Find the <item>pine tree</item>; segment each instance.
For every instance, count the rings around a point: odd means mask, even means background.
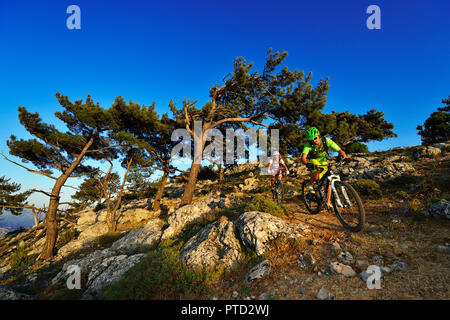
[[[450,137],[450,95],[449,98],[442,100],[442,103],[447,105],[444,107],[439,107],[437,111],[433,112],[425,121],[424,125],[417,126],[418,133],[421,137],[422,141],[422,145],[430,145],[434,143],[449,141]]]
[[[13,134],[7,142],[11,155],[21,158],[23,163],[31,163],[38,169],[33,169],[12,160],[3,155],[8,160],[24,168],[30,172],[42,175],[55,180],[54,185],[50,193],[41,190],[50,197],[46,218],[46,241],[41,256],[42,260],[53,257],[57,236],[57,212],[60,201],[60,193],[68,178],[75,177],[80,177],[93,171],[93,168],[84,164],[84,159],[104,159],[107,154],[114,155],[113,147],[104,134],[115,126],[109,112],[93,102],[89,95],[85,102],[78,100],[73,103],[69,101],[68,97],[57,93],[56,97],[60,105],[65,109],[61,112],[55,112],[55,116],[65,123],[68,132],[61,132],[53,125],[42,122],[38,113],[29,113],[25,107],[18,107],[20,122],[30,134],[37,138],[27,140],[17,139]]]
[[[191,204],[202,158],[202,153],[206,146],[206,137],[209,131],[221,125],[229,125],[239,123],[245,123],[249,125],[270,127],[265,122],[275,119],[281,122],[289,121],[300,113],[295,100],[305,101],[304,107],[316,110],[326,101],[325,93],[328,89],[328,81],[321,79],[314,89],[309,82],[312,77],[311,73],[305,77],[304,73],[297,70],[289,71],[286,66],[276,74],[275,71],[283,62],[288,52],[274,53],[270,49],[267,55],[265,65],[261,75],[257,71],[251,72],[254,63],[248,63],[241,57],[235,59],[233,72],[226,77],[223,85],[214,85],[210,91],[210,100],[200,109],[196,108],[194,102],[188,101],[183,101],[183,109],[172,108],[179,122],[183,124],[191,136],[196,147],[194,156],[182,200],[181,205]],[[201,121],[201,133],[195,134],[195,121]]]

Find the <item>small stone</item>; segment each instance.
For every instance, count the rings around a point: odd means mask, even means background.
[[[264,260],[264,261],[260,263],[253,268],[247,273],[246,277],[246,281],[249,282],[267,275],[270,273],[271,265],[270,261],[266,260]]]
[[[344,275],[346,277],[352,277],[356,275],[356,272],[349,266],[338,262],[334,262],[330,264],[331,271],[336,273]]]
[[[434,248],[435,251],[441,253],[450,253],[450,246],[448,246],[436,245]]]
[[[299,267],[303,269],[303,270],[307,270],[315,264],[316,262],[315,258],[309,253],[302,253],[297,259]]]
[[[218,296],[214,295],[213,296],[212,295],[210,299],[213,300],[218,300]]]
[[[369,265],[369,262],[365,260],[356,260],[356,265],[358,266],[362,266]]]
[[[354,261],[353,257],[350,252],[346,251],[342,251],[337,257],[340,262],[346,264],[352,264]]]
[[[393,271],[401,271],[407,268],[407,264],[402,262],[396,261],[394,263],[390,265],[390,269]]]
[[[263,293],[259,295],[258,300],[266,300],[268,298],[269,294],[267,293]]]
[[[330,292],[328,291],[323,287],[322,286],[318,292],[316,297],[320,300],[334,300],[334,295]]]
[[[380,269],[382,273],[388,273],[392,272],[392,269],[390,267],[382,266],[381,265]]]
[[[337,251],[342,250],[338,242],[333,242],[335,243],[331,244],[331,248],[333,251]]]
[[[300,287],[299,294],[302,295],[306,292],[306,289],[304,287]]]
[[[232,296],[232,298],[237,298],[239,294],[237,291],[233,291]]]
[[[374,256],[372,259],[372,263],[375,265],[382,265],[384,262],[384,258],[381,256]]]

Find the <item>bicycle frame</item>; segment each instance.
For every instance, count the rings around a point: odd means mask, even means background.
[[[343,193],[345,199],[346,205],[342,204],[341,200],[336,189],[335,184],[336,181],[341,181],[340,176],[336,174],[335,175],[331,169],[329,169],[322,178],[318,181],[319,189],[322,188],[324,181],[328,181],[326,183],[325,190],[327,190],[327,199],[329,195],[329,187],[331,184],[331,191],[334,196],[337,205],[342,208],[346,206],[350,207],[352,206],[347,194],[345,188],[342,188],[342,195]],[[324,167],[330,167],[327,165],[317,165],[315,166]]]

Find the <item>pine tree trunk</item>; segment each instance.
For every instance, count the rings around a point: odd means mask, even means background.
[[[204,136],[207,131],[208,125],[206,124],[204,125],[201,137],[194,136],[195,147],[194,148],[195,155],[194,156],[194,160],[192,163],[188,179],[185,188],[181,202],[181,206],[188,205],[192,203],[194,192],[198,174],[202,159],[203,151],[205,145],[205,141]]]
[[[48,259],[52,258],[54,254],[54,250],[56,243],[58,230],[57,229],[57,211],[59,204],[59,197],[61,189],[65,182],[80,163],[85,155],[87,151],[91,146],[98,131],[96,131],[89,140],[80,153],[77,158],[63,174],[57,179],[53,188],[51,194],[48,210],[46,214],[46,241],[43,250],[41,254],[41,259]]]
[[[59,203],[59,197],[60,191],[66,180],[65,175],[63,175],[59,178],[58,178],[52,190],[49,206],[46,215],[46,241],[41,256],[42,259],[48,259],[54,256],[54,249],[56,244],[57,238],[57,210]]]
[[[162,183],[158,190],[153,203],[152,210],[155,211],[159,210],[160,208],[160,204],[165,187],[167,179],[168,179],[169,175],[167,172],[165,172],[161,180],[161,184]]]
[[[182,206],[187,205],[192,203],[192,199],[194,194],[195,187],[197,180],[198,173],[200,166],[201,165],[193,162],[191,166],[190,173],[188,178],[188,182],[186,184],[184,193],[182,198],[181,205]]]
[[[219,181],[222,181],[224,177],[223,166],[224,165],[220,164],[218,165],[219,175]]]

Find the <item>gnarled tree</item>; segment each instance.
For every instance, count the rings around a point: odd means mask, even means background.
[[[27,140],[17,139],[13,134],[7,142],[11,155],[21,158],[23,163],[32,163],[37,169],[30,168],[14,161],[3,155],[6,159],[24,168],[30,172],[42,175],[54,180],[54,186],[49,194],[50,198],[45,220],[46,224],[46,241],[40,257],[45,260],[53,257],[57,236],[57,212],[60,201],[60,193],[68,178],[82,176],[94,170],[82,162],[86,159],[104,159],[107,154],[113,154],[112,145],[104,134],[114,126],[109,112],[93,102],[89,95],[85,102],[78,100],[73,103],[69,101],[68,97],[57,93],[56,97],[60,105],[65,109],[61,112],[55,112],[55,116],[65,123],[68,132],[60,132],[54,125],[43,123],[38,113],[29,113],[25,107],[18,107],[20,122],[30,134],[37,138]]]

